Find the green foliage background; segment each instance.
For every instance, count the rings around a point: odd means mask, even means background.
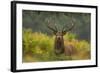
[[[81,60],[90,59],[90,50],[91,52],[90,45],[90,33],[91,35],[90,28],[90,19],[91,17],[89,13],[78,13],[56,12],[37,11],[23,10],[23,38],[22,36],[23,42],[23,62],[40,62],[51,61],[55,61],[72,60]],[[70,27],[72,17],[73,17],[75,26],[73,30],[72,31],[67,33],[64,37],[64,44],[67,45],[73,45],[74,49],[74,54],[71,56],[65,56],[65,54],[59,55],[55,55],[54,50],[54,40],[55,36],[53,35],[51,30],[48,29],[46,25],[48,25],[47,20],[51,20],[50,21],[51,24],[54,29],[53,24],[56,23],[58,29],[61,30],[62,30],[63,26],[67,27],[66,28]]]
[[[52,35],[52,34],[51,30],[48,29],[46,25],[48,25],[47,20],[49,20],[52,25],[53,28],[55,23],[56,23],[58,29],[61,30],[62,30],[62,28],[64,25],[66,29],[67,28],[70,27],[72,18],[73,18],[75,26],[71,32],[77,34],[77,38],[81,40],[85,40],[84,39],[88,41],[89,42],[90,42],[90,38],[91,30],[90,31],[91,27],[90,29],[91,25],[91,14],[89,13],[81,13],[77,12],[79,13],[72,12],[74,13],[68,12],[55,12],[51,11],[53,12],[47,11],[35,11],[27,10],[23,10],[23,28],[24,28],[28,29],[26,28],[32,29],[33,32],[38,32],[45,33],[51,35]]]

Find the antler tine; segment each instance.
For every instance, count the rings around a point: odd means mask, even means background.
[[[73,30],[73,28],[75,24],[73,24],[73,20],[72,19],[71,24],[72,26],[67,30],[65,31],[70,31],[72,28]]]
[[[66,32],[72,30],[75,24],[73,24],[73,18],[71,21],[71,27],[69,29],[65,29],[65,31],[63,27],[63,33],[64,32]]]
[[[62,31],[64,31],[65,27],[69,27],[65,25],[62,27]]]
[[[48,19],[48,22],[49,24],[46,26],[54,32],[57,32],[57,28],[55,24],[54,25],[55,29],[50,26],[51,24],[50,23]]]
[[[57,26],[55,22],[54,26],[57,32]]]

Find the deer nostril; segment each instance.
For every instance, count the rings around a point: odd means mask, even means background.
[[[59,39],[60,39],[60,36],[56,37]]]

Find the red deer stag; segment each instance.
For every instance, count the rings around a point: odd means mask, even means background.
[[[66,30],[64,26],[63,29],[60,31],[59,32],[55,24],[54,27],[51,27],[51,26],[50,22],[48,21],[49,24],[46,26],[51,30],[52,30],[55,36],[55,40],[54,47],[56,56],[57,55],[64,53],[66,54],[64,55],[71,56],[72,50],[73,47],[70,45],[66,45],[65,47],[64,43],[64,39],[63,36],[69,31],[73,29],[74,25],[72,20],[71,25],[71,27],[70,27],[67,29]]]

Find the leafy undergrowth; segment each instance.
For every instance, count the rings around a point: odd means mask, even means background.
[[[22,36],[23,40],[23,62],[40,62],[53,61],[57,61],[72,60],[83,60],[90,59],[90,44],[85,40],[80,40],[76,39],[76,35],[71,33],[66,34],[64,37],[64,45],[66,46],[70,45],[73,46],[73,52],[71,56],[66,56],[65,54],[57,55],[54,53],[54,36],[49,36],[45,34],[37,32],[34,32],[33,34],[32,30],[28,29],[26,30],[25,28],[23,31],[23,38]]]

